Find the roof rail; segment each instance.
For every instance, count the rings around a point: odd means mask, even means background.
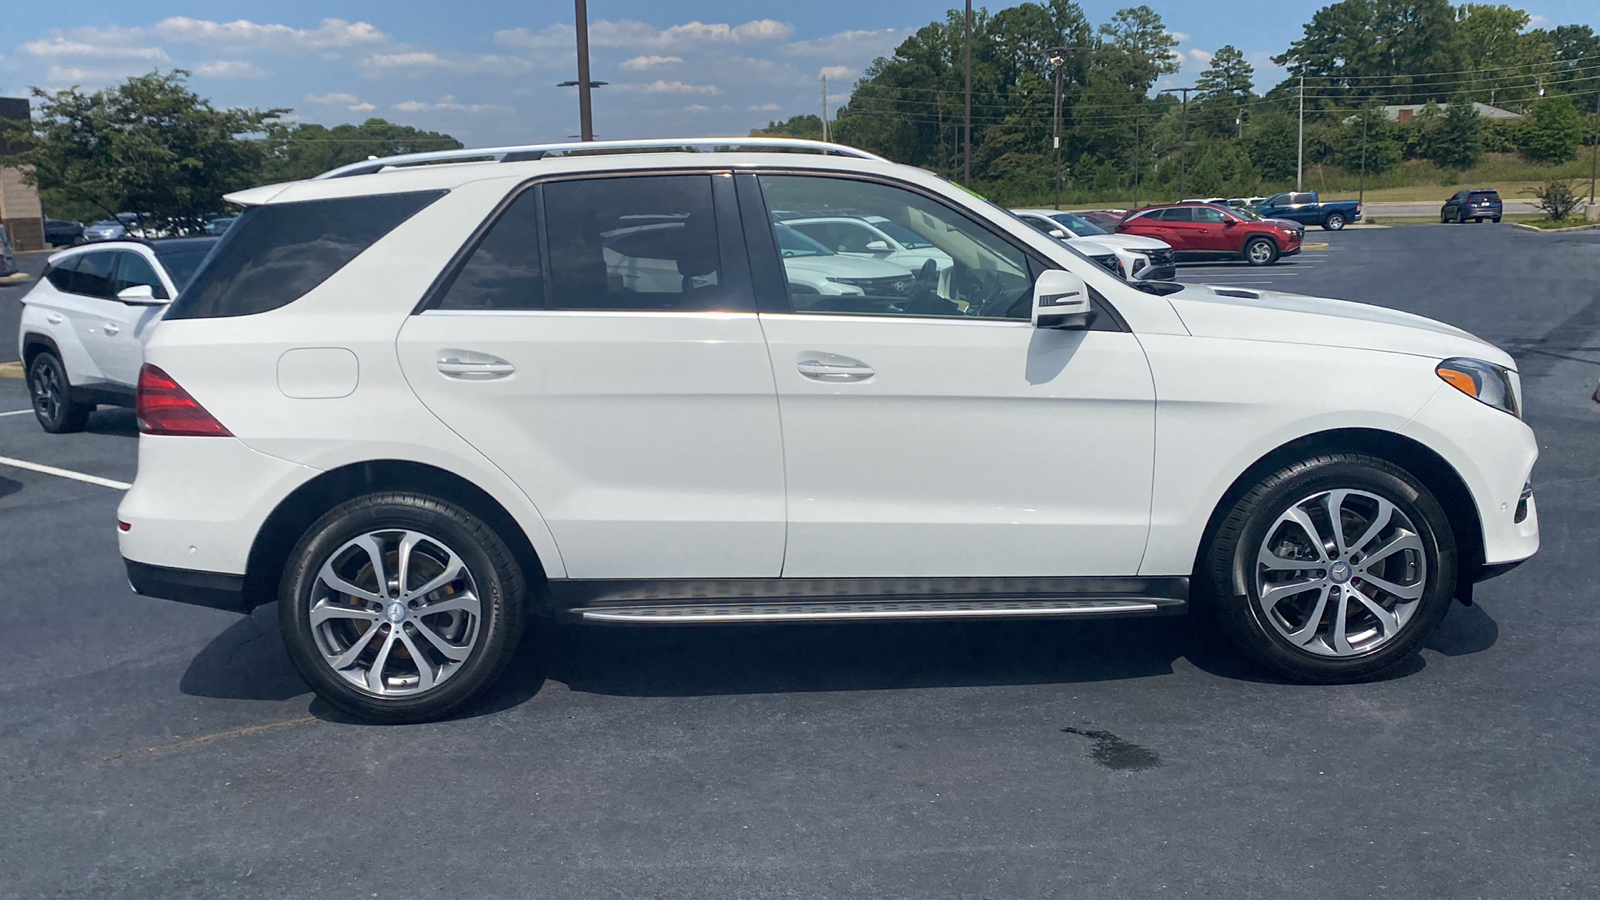
[[[550,154],[562,154],[643,150],[673,150],[731,148],[754,148],[760,150],[802,150],[879,161],[888,161],[881,157],[857,148],[814,140],[765,137],[711,137],[682,139],[676,138],[557,143],[414,153],[372,159],[343,166],[318,175],[313,181],[373,173],[387,169],[439,163],[477,160],[503,162],[538,160]]]

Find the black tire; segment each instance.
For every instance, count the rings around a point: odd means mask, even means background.
[[[1499,224],[1502,220],[1502,216],[1495,216],[1491,218],[1492,223]]]
[[[288,557],[279,593],[279,618],[288,655],[299,673],[325,702],[362,720],[390,724],[417,722],[440,718],[474,699],[499,676],[514,654],[523,631],[525,583],[523,574],[502,539],[488,525],[452,502],[412,492],[389,492],[358,497],[337,506],[311,526]],[[476,586],[479,604],[477,631],[468,655],[455,672],[431,689],[400,697],[386,697],[358,688],[334,671],[319,647],[310,620],[312,597],[322,566],[353,538],[389,530],[418,532],[456,553]],[[400,628],[420,646],[426,646],[408,619]],[[380,619],[368,628],[395,629]],[[375,637],[367,646],[380,643]]]
[[[1324,230],[1337,231],[1341,230],[1345,227],[1346,221],[1343,215],[1335,213],[1328,216],[1323,225]]]
[[[1441,211],[1441,219],[1440,217],[1441,224],[1449,224],[1449,219],[1447,214]]]
[[[1267,476],[1241,497],[1215,528],[1202,552],[1195,583],[1211,606],[1221,628],[1240,649],[1265,667],[1289,679],[1309,683],[1346,683],[1371,679],[1409,659],[1439,626],[1451,604],[1457,577],[1457,549],[1449,519],[1434,496],[1405,470],[1378,458],[1356,453],[1329,453],[1291,464]],[[1394,636],[1364,652],[1346,656],[1319,655],[1293,644],[1266,620],[1259,602],[1255,560],[1271,526],[1291,505],[1318,492],[1343,488],[1359,490],[1386,499],[1413,524],[1420,540],[1428,580],[1414,610]]]
[[[1256,236],[1246,241],[1243,248],[1243,258],[1249,265],[1256,266],[1271,265],[1278,260],[1280,253],[1278,246],[1271,238],[1263,236]],[[1263,252],[1253,249],[1263,244],[1270,248],[1270,252]]]
[[[27,383],[36,419],[45,432],[58,434],[79,432],[84,429],[89,414],[95,409],[94,405],[72,400],[72,387],[65,367],[54,353],[46,351],[38,354],[29,365]]]

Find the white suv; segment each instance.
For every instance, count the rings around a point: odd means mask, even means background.
[[[1176,276],[1175,254],[1170,244],[1159,239],[1141,235],[1128,235],[1109,232],[1089,220],[1070,212],[1038,209],[1020,209],[1011,211],[1035,229],[1073,245],[1089,242],[1106,247],[1115,253],[1121,265],[1122,273],[1127,280],[1173,280]]]
[[[702,142],[599,143],[421,155],[360,163],[306,182],[251,189],[231,198],[247,208],[150,340],[139,386],[140,471],[118,511],[120,548],[136,591],[240,612],[275,600],[292,662],[327,702],[374,720],[437,717],[479,693],[507,664],[528,615],[627,624],[1162,615],[1203,599],[1243,651],[1285,676],[1318,683],[1367,679],[1411,656],[1471,585],[1534,554],[1539,532],[1528,480],[1537,453],[1512,357],[1458,329],[1413,315],[1331,299],[1119,280],[1068,247],[934,175],[840,146],[728,137]],[[898,294],[790,295],[769,210],[849,209],[906,227],[952,259],[950,272]]]
[[[44,430],[55,433],[79,431],[98,404],[132,405],[144,346],[169,302],[193,274],[217,240],[207,237],[150,242],[115,240],[80,246],[52,255],[36,286],[23,297],[18,342],[36,418]]]

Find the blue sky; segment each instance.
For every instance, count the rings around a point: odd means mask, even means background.
[[[567,138],[577,132],[576,97],[556,82],[576,77],[569,0],[441,2],[310,2],[306,0],[157,2],[8,3],[0,36],[0,95],[21,95],[30,86],[98,88],[133,73],[178,66],[194,71],[193,86],[218,104],[294,108],[297,118],[329,125],[374,116],[452,134],[476,146]],[[772,0],[590,0],[593,77],[611,83],[595,92],[596,133],[603,138],[744,133],[750,128],[821,106],[820,75],[826,70],[836,105],[860,71],[921,25],[942,16],[949,3],[908,0],[776,2]],[[1266,58],[1285,49],[1321,3],[1310,0],[1152,0],[1179,40],[1184,69],[1170,84],[1190,83],[1217,46],[1233,43],[1258,65],[1258,91],[1282,77]],[[1531,0],[1522,4],[1540,24],[1584,23],[1600,27],[1598,0]],[[1128,0],[1085,0],[1081,4],[1093,23],[1104,21]]]

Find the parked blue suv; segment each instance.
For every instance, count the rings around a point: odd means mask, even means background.
[[[1486,218],[1498,224],[1502,218],[1503,206],[1501,198],[1495,190],[1469,190],[1460,190],[1446,201],[1441,210],[1441,223],[1457,222],[1464,223],[1470,220],[1476,223]]]

